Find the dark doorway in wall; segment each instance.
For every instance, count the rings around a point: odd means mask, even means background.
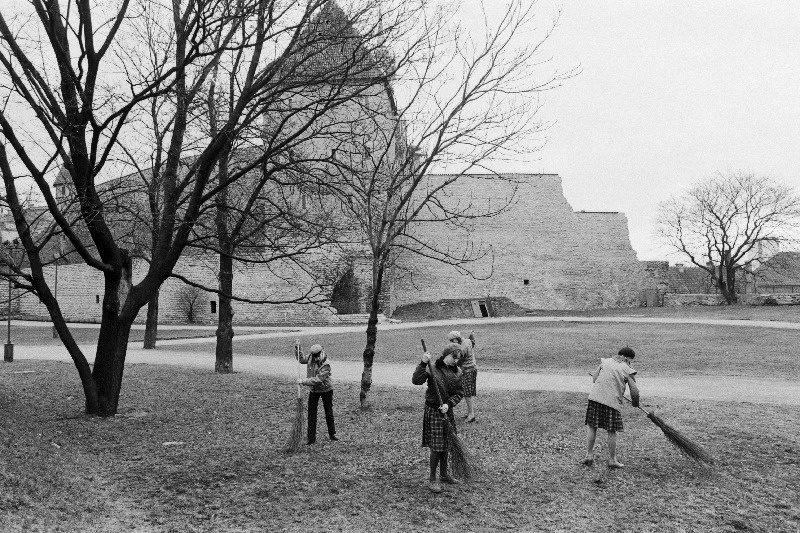
[[[211,314],[216,314],[217,301],[210,301],[210,306]]]
[[[475,317],[490,317],[489,309],[485,300],[473,300],[471,302],[473,313]]]
[[[355,314],[361,312],[360,303],[360,290],[357,278],[356,278],[351,267],[334,286],[331,297],[331,306],[335,308],[339,314]]]

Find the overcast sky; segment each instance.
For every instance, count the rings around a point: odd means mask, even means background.
[[[637,1],[633,0],[571,1],[545,0],[540,4],[543,14],[552,13],[552,6],[562,4],[561,22],[548,46],[556,63],[565,67],[580,65],[583,73],[546,97],[543,118],[556,121],[548,134],[549,141],[538,161],[521,165],[516,171],[558,173],[562,178],[566,198],[575,210],[624,212],[628,218],[632,244],[640,260],[659,259],[679,260],[654,242],[652,220],[658,203],[687,186],[718,171],[739,170],[768,174],[800,190],[800,1]]]

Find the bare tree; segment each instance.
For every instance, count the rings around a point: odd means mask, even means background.
[[[267,177],[319,117],[353,96],[331,89],[330,79],[346,79],[354,59],[338,55],[313,76],[298,76],[323,52],[308,39],[310,25],[327,0],[314,0],[301,4],[277,0],[203,1],[161,3],[126,0],[110,4],[71,0],[31,0],[0,13],[0,136],[0,167],[5,187],[5,196],[27,258],[28,269],[17,268],[13,283],[36,294],[45,306],[78,371],[85,392],[87,413],[108,416],[117,412],[130,329],[138,311],[154,297],[162,283],[171,275],[194,230],[221,190],[250,175],[251,170],[267,167]],[[114,163],[124,157],[120,141],[136,130],[136,120],[154,101],[167,96],[172,106],[158,187],[158,224],[146,274],[137,284],[132,282],[132,257],[136,254],[116,232],[124,201],[116,194],[128,181],[123,179],[104,188],[102,184],[127,173]],[[105,282],[100,332],[93,367],[73,338],[43,273],[43,248],[60,233],[83,262],[103,273]],[[218,65],[231,56],[242,54],[235,99],[213,133],[195,126],[200,103]],[[235,140],[263,125],[266,116],[275,132],[248,164],[216,181],[214,171]],[[158,68],[144,68],[132,80],[125,75],[133,64],[143,65],[153,41],[143,38],[144,9],[157,10],[155,37],[163,48]],[[48,215],[47,231],[39,231],[42,210],[25,210],[19,187],[24,181],[33,183]],[[70,202],[57,201],[48,183],[61,167],[73,194]],[[132,185],[132,199],[140,194]]]
[[[198,305],[202,304],[201,297],[203,292],[199,287],[185,285],[177,292],[177,306],[183,313],[188,323],[193,324],[196,320],[196,310]]]
[[[737,281],[765,260],[781,246],[796,240],[800,222],[800,196],[792,189],[771,178],[747,172],[736,172],[725,175],[721,173],[704,180],[685,191],[682,195],[669,199],[661,204],[656,223],[656,231],[666,243],[708,273],[713,285],[725,298],[728,304],[737,304]]]
[[[547,67],[540,49],[555,27],[555,20],[534,40],[535,4],[518,0],[485,8],[481,32],[471,32],[453,22],[445,6],[427,10],[407,28],[404,44],[391,50],[396,67],[392,78],[387,78],[383,97],[379,94],[360,108],[360,113],[331,137],[331,181],[337,184],[344,213],[353,221],[372,267],[371,291],[360,395],[362,407],[371,388],[379,308],[387,276],[396,266],[400,254],[412,254],[452,265],[471,275],[470,264],[490,252],[484,243],[465,242],[460,246],[448,246],[449,242],[424,240],[414,228],[427,224],[464,228],[479,218],[497,216],[508,207],[517,189],[513,179],[485,170],[492,162],[529,154],[540,148],[539,136],[547,126],[537,117],[540,93],[555,88],[575,71],[561,73]],[[507,181],[507,199],[494,204],[456,201],[453,193],[472,173],[482,172],[485,179]],[[432,174],[446,168],[447,174]]]

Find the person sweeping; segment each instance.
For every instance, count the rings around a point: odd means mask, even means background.
[[[436,494],[442,492],[440,481],[449,484],[456,484],[460,482],[448,473],[448,451],[451,444],[448,440],[448,419],[452,430],[456,427],[452,408],[461,401],[464,395],[460,371],[458,364],[462,356],[461,348],[455,344],[450,344],[444,348],[440,357],[431,366],[431,353],[424,351],[420,363],[416,366],[412,375],[412,384],[419,385],[427,383],[424,407],[422,437],[422,446],[430,449],[430,462],[429,489]],[[437,481],[437,466],[440,475]],[[435,387],[439,387],[438,394]]]
[[[310,387],[308,399],[308,419],[307,444],[312,446],[316,441],[317,420],[318,402],[322,399],[329,437],[331,441],[338,441],[335,427],[333,409],[333,388],[331,376],[331,368],[326,354],[320,344],[314,344],[309,350],[308,356],[298,346],[297,353],[299,363],[307,365],[306,378],[298,378],[297,384]]]
[[[593,386],[589,396],[585,420],[587,428],[587,453],[582,463],[588,466],[594,465],[594,446],[598,428],[606,429],[608,438],[608,467],[613,468],[620,468],[625,466],[617,460],[617,433],[624,430],[621,412],[626,385],[630,390],[631,402],[634,408],[639,406],[639,390],[635,380],[636,371],[632,367],[632,361],[636,353],[629,346],[621,349],[614,358],[601,358],[600,364],[592,374]]]

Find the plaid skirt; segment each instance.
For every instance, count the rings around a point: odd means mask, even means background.
[[[604,429],[608,431],[624,431],[621,413],[617,410],[589,399],[586,414],[585,421],[585,425],[596,428]]]
[[[473,367],[468,368],[464,368],[462,374],[462,383],[464,390],[464,397],[472,397],[476,396],[476,388],[477,368]]]
[[[449,444],[447,436],[447,429],[445,419],[442,414],[438,409],[425,404],[423,420],[422,447],[427,447],[436,452],[440,452],[449,451]],[[447,412],[447,416],[451,423],[454,431],[456,431],[455,421],[452,409]]]

